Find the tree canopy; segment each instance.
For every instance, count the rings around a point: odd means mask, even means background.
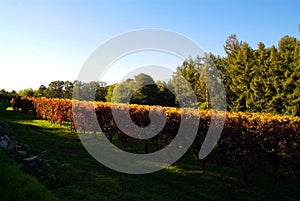
[[[211,108],[211,100],[218,100],[219,96],[212,97],[208,90],[209,80],[213,80],[213,83],[217,85],[210,88],[215,95],[223,82],[226,93],[227,110],[232,111],[263,112],[300,116],[300,41],[294,37],[286,36],[282,37],[276,46],[266,47],[261,41],[254,50],[247,42],[239,41],[236,35],[232,34],[227,39],[224,46],[224,50],[226,54],[224,57],[216,56],[211,53],[204,56],[205,57],[188,58],[177,68],[172,77],[168,82],[154,81],[152,77],[146,74],[139,74],[132,78],[120,83],[107,86],[105,83],[95,81],[87,83],[76,81],[72,82],[68,81],[53,81],[47,86],[41,85],[37,90],[29,89],[24,89],[17,93],[22,96],[27,96],[67,98],[78,97],[83,100],[112,101],[112,96],[115,102],[126,102],[138,104],[170,106],[179,106],[178,100],[191,96],[191,91],[183,87],[186,80],[197,98],[199,108]],[[1,91],[2,96],[9,94],[9,92]],[[212,65],[215,66],[218,72],[213,70]],[[12,92],[11,95],[16,96],[17,92]],[[219,73],[221,77],[217,79]]]

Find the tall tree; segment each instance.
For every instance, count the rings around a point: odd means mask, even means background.
[[[39,85],[41,86],[36,90],[35,91],[35,96],[38,97],[47,97],[48,96],[47,93],[47,87],[43,85]]]
[[[237,111],[245,111],[249,106],[249,97],[250,91],[249,92],[250,85],[249,87],[250,82],[253,77],[253,63],[254,59],[253,51],[248,44],[244,42],[240,42],[237,40],[235,35],[231,35],[227,40],[224,48],[227,55],[225,59],[226,69],[226,87],[227,99],[228,105],[230,110]]]
[[[160,105],[160,101],[158,95],[159,90],[152,77],[146,74],[142,73],[136,76],[135,77],[134,92],[131,98],[130,102],[135,104],[154,105]]]
[[[270,56],[270,49],[267,49],[264,44],[260,42],[258,45],[258,49],[253,51],[254,55],[254,64],[253,69],[251,74],[252,78],[250,82],[250,91],[249,98],[247,101],[247,109],[254,112],[267,111],[266,105],[271,99],[273,95],[270,90],[271,85],[273,81],[272,82],[272,78],[270,75],[270,70],[271,66],[269,61],[267,60]]]
[[[281,112],[286,114],[293,115],[299,115],[300,113],[299,109],[300,99],[300,95],[299,91],[300,85],[300,74],[299,76],[300,68],[299,64],[300,54],[300,41],[293,37],[285,36],[279,41],[278,47],[279,46],[280,65],[280,69],[279,69],[282,73],[280,77],[282,85],[281,86],[281,93],[284,98],[282,101],[283,107]]]
[[[171,89],[166,82],[162,81],[156,81],[157,88],[158,90],[157,99],[159,102],[158,106],[159,105],[164,106],[175,107],[179,105],[176,105],[176,98],[174,94],[170,91]]]
[[[201,69],[203,65],[202,60],[202,58],[198,57],[194,58],[196,59],[190,58],[185,60],[182,64],[183,65],[178,66],[176,70],[168,84],[175,93],[176,97],[176,105],[179,105],[178,100],[182,100],[183,104],[186,106],[190,106],[194,107],[193,103],[192,99],[191,99],[193,95],[195,95],[198,101],[198,102],[203,101],[203,90],[198,87],[201,86],[197,84],[199,83]]]
[[[49,92],[47,92],[49,97],[52,98],[63,98],[64,94],[63,90],[64,88],[64,81],[56,80],[58,81],[52,81],[48,86],[47,91]]]
[[[30,89],[24,89],[19,91],[18,93],[20,96],[24,96],[33,97],[34,96],[34,92],[32,88],[28,88]]]
[[[71,82],[67,80],[67,81],[64,82],[64,91],[63,95],[64,93],[63,97],[68,99],[72,99],[74,85],[73,82]]]
[[[111,100],[114,90],[119,84],[114,84],[112,85],[106,86],[106,90],[107,92],[105,98],[105,99],[107,102],[111,102]]]

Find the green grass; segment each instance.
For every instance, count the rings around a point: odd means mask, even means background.
[[[44,201],[52,201],[57,200],[53,194],[41,184],[35,178],[24,173],[18,168],[16,163],[9,158],[8,157],[4,149],[0,149],[0,201],[10,201],[14,200],[16,201],[21,200]]]
[[[298,200],[300,193],[299,187],[292,176],[286,175],[286,179],[281,182],[277,194],[273,190],[273,179],[261,174],[252,174],[249,176],[250,188],[246,187],[242,179],[239,168],[221,167],[213,163],[207,163],[207,174],[201,175],[201,165],[197,162],[189,154],[183,157],[173,165],[162,171],[144,175],[132,175],[120,173],[110,169],[100,164],[89,155],[82,145],[76,133],[70,131],[67,125],[60,126],[56,124],[52,124],[44,120],[37,120],[33,115],[9,110],[2,110],[0,113],[0,119],[5,121],[10,124],[9,131],[17,140],[30,145],[35,150],[37,154],[43,151],[47,151],[50,159],[58,162],[58,164],[67,163],[71,164],[71,167],[63,168],[58,165],[49,171],[56,176],[45,179],[44,184],[61,200],[95,200],[132,201],[136,200],[141,201],[160,201],[187,201],[202,200],[206,201],[219,200],[244,200],[248,201],[261,200]]]

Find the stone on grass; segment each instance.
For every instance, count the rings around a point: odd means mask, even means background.
[[[19,163],[18,166],[21,170],[22,169],[25,167],[25,164],[23,163]]]
[[[5,141],[10,142],[11,142],[11,139],[8,135],[4,135],[3,138]]]
[[[36,161],[38,157],[37,156],[33,156],[33,157],[24,158],[23,161],[29,163],[35,162]]]
[[[16,153],[23,156],[29,154],[25,151],[21,151],[23,150],[19,151]]]
[[[61,164],[61,167],[65,169],[69,169],[73,166],[72,165],[68,163],[65,163]]]
[[[0,147],[5,148],[9,147],[8,146],[8,142],[4,140],[0,141]]]

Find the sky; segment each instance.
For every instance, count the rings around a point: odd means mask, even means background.
[[[0,89],[4,88],[8,91],[29,88],[37,89],[41,84],[48,85],[51,81],[60,80],[76,80],[82,66],[87,59],[101,44],[118,35],[135,30],[147,28],[152,28],[168,30],[182,34],[197,43],[204,51],[219,55],[224,56],[223,46],[229,34],[236,34],[239,40],[248,42],[252,48],[256,48],[259,41],[263,42],[266,46],[277,45],[278,41],[285,35],[289,35],[299,39],[300,35],[299,27],[300,21],[300,0],[294,0],[248,0],[242,1],[236,0],[130,0],[49,0],[0,0]],[[144,52],[117,62],[111,69],[105,78],[108,83],[120,80],[132,67],[147,63],[164,65],[174,69],[183,61],[176,58],[171,59],[168,55],[160,55]]]

